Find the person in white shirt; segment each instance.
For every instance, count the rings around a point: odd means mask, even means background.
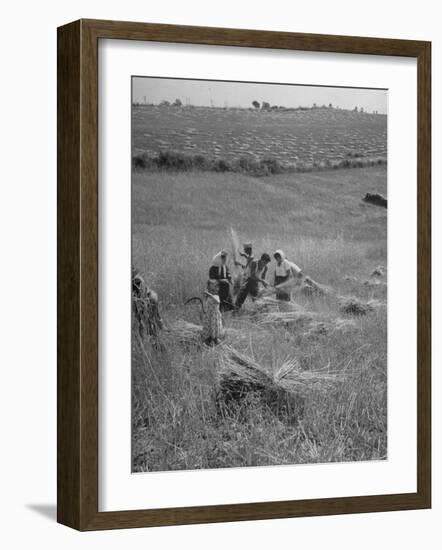
[[[278,289],[278,286],[283,284],[291,278],[295,278],[299,279],[303,276],[301,268],[294,263],[286,259],[284,251],[280,249],[275,251],[274,255],[273,255],[276,262],[274,277],[274,285],[276,289],[276,298],[285,301],[290,301],[291,298],[291,294],[290,290],[283,288]]]

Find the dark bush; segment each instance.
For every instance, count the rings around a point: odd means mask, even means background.
[[[284,172],[285,168],[279,160],[275,158],[266,158],[262,160],[261,159],[260,165],[270,174],[280,174]]]
[[[258,177],[278,174],[300,172],[298,173],[335,169],[357,168],[369,166],[387,165],[387,157],[349,157],[333,160],[327,159],[317,160],[310,162],[299,160],[292,162],[284,162],[274,157],[266,157],[260,160],[250,155],[244,155],[238,158],[229,160],[225,158],[213,158],[207,157],[202,154],[189,154],[177,151],[160,151],[155,156],[147,153],[138,153],[132,157],[132,165],[134,170],[153,170],[188,171],[197,170],[202,171],[231,172],[242,173]]]
[[[158,156],[157,160],[157,164],[160,169],[185,170],[190,170],[192,167],[192,157],[186,155],[182,153],[173,151],[162,151]]]
[[[210,163],[203,155],[199,154],[193,157],[193,164],[194,168],[201,170],[205,169],[209,170],[210,168]]]
[[[249,172],[255,172],[257,169],[257,163],[250,157],[246,156],[242,156],[237,159],[235,165],[238,171]]]
[[[230,163],[227,161],[223,159],[218,159],[213,162],[213,170],[217,172],[223,172],[232,171],[232,167]]]
[[[136,169],[145,169],[146,167],[146,161],[144,156],[142,155],[135,155],[132,160],[133,164],[133,167]]]

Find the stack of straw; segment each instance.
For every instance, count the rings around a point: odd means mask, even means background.
[[[315,320],[320,316],[314,312],[309,312],[302,309],[291,311],[271,311],[262,315],[259,321],[259,325],[279,325],[286,326],[297,325],[302,326]]]
[[[198,325],[180,319],[171,324],[167,331],[170,336],[179,342],[186,345],[192,345],[201,344],[202,340],[202,326]]]
[[[364,302],[359,299],[355,297],[340,297],[339,301],[340,303],[340,311],[345,314],[357,316],[365,315],[369,312],[373,311],[374,307],[370,302]]]
[[[317,391],[328,391],[335,385],[344,380],[344,373],[337,371],[332,371],[327,368],[315,370],[301,370],[299,362],[296,358],[287,358],[277,371],[274,376],[276,383],[288,391],[300,393],[304,395],[312,390]]]
[[[282,406],[285,411],[288,405],[290,409],[297,408],[302,403],[305,396],[312,391],[327,391],[333,386],[344,380],[344,374],[337,371],[332,371],[328,368],[315,370],[302,370],[299,361],[296,357],[288,358],[274,371],[270,372],[259,364],[255,360],[227,345],[224,345],[216,350],[219,355],[218,368],[219,387],[220,393],[227,402],[243,398],[251,391],[257,393],[270,406],[280,411]]]

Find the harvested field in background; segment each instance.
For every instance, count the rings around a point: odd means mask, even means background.
[[[183,106],[134,105],[132,111],[132,126],[133,130],[132,153],[135,168],[155,170],[208,170],[222,172],[242,172],[257,175],[266,175],[291,171],[304,172],[336,168],[363,167],[386,163],[387,153],[387,115],[365,113],[333,108],[318,108],[305,110],[281,109],[268,111],[247,109]]]

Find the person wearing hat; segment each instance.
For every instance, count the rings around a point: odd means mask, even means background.
[[[218,293],[220,300],[220,310],[225,311],[233,309],[233,305],[231,295],[231,275],[227,263],[227,259],[228,253],[224,250],[222,250],[213,257],[211,266],[209,270],[209,279],[218,281],[219,287]]]
[[[271,260],[270,256],[266,253],[263,253],[259,260],[252,259],[248,267],[248,273],[236,299],[235,306],[236,310],[240,309],[249,294],[251,295],[253,300],[258,296],[259,288],[260,283],[267,288],[268,284],[265,280],[265,278],[267,271],[267,266]]]
[[[245,259],[245,265],[238,261],[234,261],[236,266],[241,267],[245,270],[247,269],[251,261],[254,259],[252,253],[252,243],[250,242],[245,242],[243,245],[243,252],[239,252],[239,255]]]

